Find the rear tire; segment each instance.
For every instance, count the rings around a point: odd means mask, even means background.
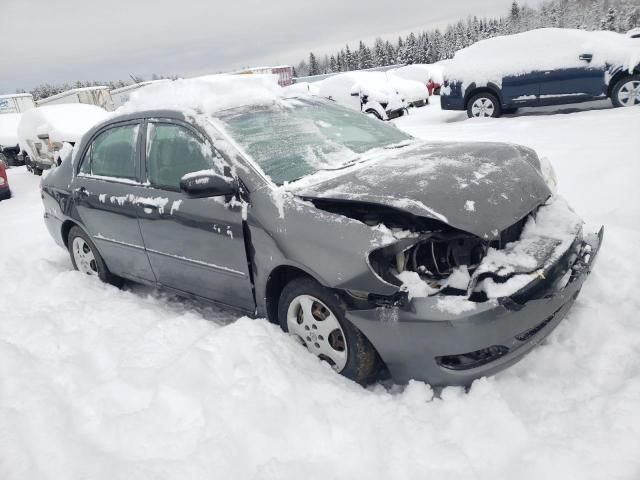
[[[364,386],[371,380],[377,371],[378,357],[374,347],[362,333],[345,318],[345,306],[337,294],[322,286],[312,279],[299,277],[288,283],[281,293],[278,306],[278,319],[282,330],[295,336],[304,344],[311,353],[326,361],[340,374]]]
[[[503,113],[498,98],[494,94],[487,92],[482,92],[472,96],[467,103],[467,114],[469,118],[480,117],[486,117],[497,118]]]
[[[640,105],[640,77],[639,73],[634,75],[626,76],[618,81],[615,85],[612,91],[611,98],[612,102],[615,107],[626,107]]]
[[[73,267],[77,270],[88,275],[95,275],[102,281],[119,287],[123,284],[123,279],[112,274],[108,269],[96,246],[89,237],[80,227],[75,226],[70,229],[68,236],[67,244]]]

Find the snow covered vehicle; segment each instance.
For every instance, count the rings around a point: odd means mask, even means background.
[[[26,153],[26,163],[28,169],[37,175],[41,175],[43,170],[51,168],[57,161],[59,152],[65,142],[73,145],[96,123],[105,119],[109,114],[103,109],[93,105],[77,104],[64,104],[39,107],[31,110],[22,115],[17,130],[20,148]]]
[[[4,200],[11,197],[11,191],[9,185],[8,178],[6,172],[6,168],[7,166],[4,161],[0,158],[0,200]]]
[[[38,100],[36,103],[37,106],[45,106],[64,104],[79,104],[94,105],[108,111],[114,111],[114,105],[111,97],[109,88],[105,86],[93,86],[89,87],[75,88]]]
[[[22,94],[0,95],[0,160],[3,160],[10,166],[20,165],[24,163],[24,156],[19,146],[17,129],[22,113],[35,107],[32,95],[24,93]]]
[[[496,37],[481,41],[456,53],[453,59],[447,63],[444,87],[441,94],[441,107],[446,110],[467,110],[468,117],[497,117],[504,113],[513,113],[520,107],[532,107],[575,103],[610,98],[615,107],[640,105],[640,38],[608,31],[592,31],[552,28],[545,28],[507,36]]]
[[[555,182],[552,168],[527,147],[495,143],[428,143],[416,140],[397,129],[329,101],[309,96],[286,96],[281,88],[223,78],[216,80],[182,80],[142,92],[119,114],[89,130],[71,154],[41,182],[46,226],[57,243],[68,251],[76,270],[116,284],[123,278],[169,289],[179,294],[210,300],[274,322],[342,374],[362,384],[385,368],[397,383],[419,378],[434,385],[464,385],[481,376],[492,374],[518,361],[558,325],[576,298],[594,263],[603,235],[583,232],[583,223],[562,198],[552,195]]]
[[[388,81],[386,74],[382,72],[347,72],[332,76],[319,82],[318,94],[342,105],[371,115],[381,120],[389,120],[405,115],[407,105],[400,91]]]

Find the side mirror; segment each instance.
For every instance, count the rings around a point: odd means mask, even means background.
[[[197,198],[224,196],[230,196],[238,193],[238,187],[234,179],[221,176],[210,169],[205,171],[195,172],[184,175],[180,181],[180,189],[192,197]]]
[[[594,55],[585,53],[586,54],[583,54],[579,55],[579,59],[587,62],[591,62]]]

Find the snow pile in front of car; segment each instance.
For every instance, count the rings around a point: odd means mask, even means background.
[[[183,111],[189,113],[195,112],[212,114],[219,111],[249,105],[268,105],[285,97],[285,92],[277,83],[277,77],[273,75],[253,75],[249,76],[220,74],[198,77],[190,79],[179,79],[173,82],[153,84],[132,93],[129,101],[117,110],[118,113],[128,113],[145,110],[159,110],[166,109]]]
[[[537,278],[544,278],[544,273],[568,251],[581,231],[583,222],[562,197],[552,197],[547,203],[539,208],[535,214],[530,216],[524,227],[519,240],[510,243],[501,249],[491,247],[470,276],[466,266],[457,267],[441,285],[435,286],[422,279],[416,272],[403,272],[395,276],[402,282],[401,289],[407,292],[410,298],[426,297],[437,294],[446,287],[467,291],[467,297],[459,296],[460,302],[452,300],[450,304],[441,302],[438,306],[448,311],[468,308],[467,304],[459,303],[475,292],[484,292],[489,300],[513,295],[528,285]]]
[[[605,68],[609,65],[631,69],[640,62],[640,42],[618,33],[607,31],[587,31],[574,29],[544,28],[511,35],[495,37],[483,40],[457,52],[452,60],[445,67],[445,77],[449,80],[461,81],[464,86],[474,82],[478,86],[494,83],[500,85],[504,76],[520,75],[536,71],[554,70],[568,68]],[[591,54],[593,59],[589,63],[579,58],[583,54]]]

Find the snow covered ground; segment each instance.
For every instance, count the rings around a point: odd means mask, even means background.
[[[597,265],[568,317],[545,342],[518,365],[492,378],[477,381],[468,393],[456,388],[445,389],[437,399],[428,386],[417,382],[388,390],[379,385],[364,389],[337,375],[272,325],[260,320],[238,319],[234,314],[136,286],[119,290],[72,271],[68,255],[53,243],[44,226],[37,178],[19,167],[8,171],[15,198],[0,203],[0,479],[122,479],[169,478],[270,479],[389,478],[486,479],[640,479],[640,221],[640,109],[605,109],[562,114],[550,110],[497,119],[466,119],[464,113],[442,112],[432,104],[396,121],[397,125],[415,135],[433,140],[502,140],[531,146],[556,165],[560,192],[591,225],[606,224],[605,239]]]

